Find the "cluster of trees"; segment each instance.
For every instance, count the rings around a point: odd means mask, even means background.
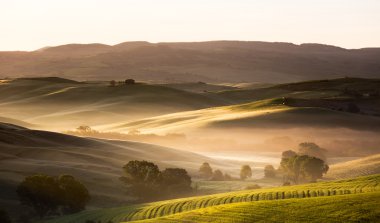
[[[135,80],[133,79],[127,79],[123,82],[124,81],[118,81],[118,82],[114,80],[111,80],[109,84],[109,86],[114,87],[118,85],[131,85],[136,84]]]
[[[161,172],[158,167],[158,166],[151,162],[145,161],[139,161],[135,160],[127,163],[123,168],[125,175],[120,178],[127,186],[127,193],[138,201],[148,201],[165,198],[175,197],[184,194],[192,192],[191,182],[191,178],[185,169],[177,168],[167,168]]]
[[[284,174],[284,185],[289,185],[291,181],[292,183],[297,184],[304,182],[314,182],[318,179],[322,178],[323,174],[327,173],[329,167],[326,163],[326,151],[314,143],[302,143],[299,145],[299,149],[298,153],[291,150],[285,151],[282,153],[282,157],[280,167]]]
[[[40,218],[50,215],[67,214],[75,213],[85,209],[86,205],[90,199],[90,194],[83,184],[70,175],[52,176],[40,174],[38,175],[28,176],[21,182],[17,188],[17,193],[22,204],[31,207]]]
[[[205,162],[200,166],[199,170],[199,174],[201,178],[214,181],[226,181],[235,180],[237,179],[233,177],[227,173],[223,174],[222,170],[217,169],[214,172],[209,163]],[[241,180],[245,180],[252,177],[252,170],[250,166],[248,165],[244,165],[241,167],[240,174],[240,178]]]
[[[214,171],[213,170],[208,162],[204,162],[200,167],[198,172],[201,178],[214,181],[225,181],[234,180],[234,178],[230,175],[228,173],[224,173],[220,170],[218,169]]]

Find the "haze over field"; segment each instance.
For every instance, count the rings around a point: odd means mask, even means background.
[[[380,222],[380,28],[380,2],[376,0],[269,0],[265,1],[247,0],[226,1],[206,0],[181,1],[169,0],[80,0],[52,1],[5,0],[0,3],[0,223],[99,223],[150,222],[155,223],[250,222]]]

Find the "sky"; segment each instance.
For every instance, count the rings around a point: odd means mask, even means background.
[[[19,50],[34,50],[47,46],[52,46],[73,43],[102,43],[111,45],[127,41],[169,42],[225,40],[235,40],[304,43],[320,43],[334,45],[349,48],[380,47],[380,0],[205,0],[0,0],[0,51]]]

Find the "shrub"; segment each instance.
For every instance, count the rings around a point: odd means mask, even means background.
[[[245,190],[246,189],[247,190],[256,189],[260,189],[261,187],[261,186],[257,184],[254,184],[246,186]]]

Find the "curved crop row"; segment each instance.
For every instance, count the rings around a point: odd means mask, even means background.
[[[380,210],[378,207],[380,204],[380,191],[361,194],[355,194],[332,197],[318,197],[307,199],[294,199],[251,202],[236,203],[211,207],[166,216],[152,219],[148,219],[136,221],[136,223],[177,223],[189,222],[206,223],[213,222],[228,223],[232,222],[237,223],[262,222],[322,222],[326,223],[331,222],[380,222]]]
[[[279,200],[297,198],[305,198],[362,193],[376,191],[380,191],[380,174],[352,179],[335,181],[323,182],[301,185],[263,189],[252,190],[233,192],[211,195],[170,200],[145,204],[93,211],[89,211],[66,217],[53,220],[48,223],[80,223],[86,220],[93,220],[105,222],[109,221],[116,222],[149,219],[185,212],[219,205],[237,203],[257,201],[268,200]]]

